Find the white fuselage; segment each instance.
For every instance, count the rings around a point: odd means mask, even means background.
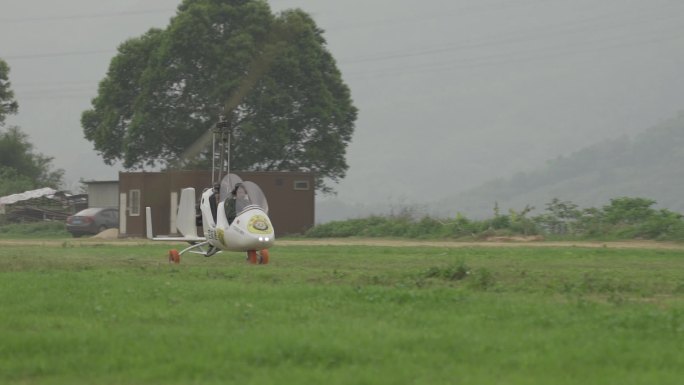
[[[212,190],[207,190],[202,195],[200,206],[203,222],[204,236],[211,245],[222,250],[233,251],[247,251],[268,249],[274,244],[275,236],[273,227],[266,213],[259,206],[253,205],[246,206],[239,211],[232,223],[228,222],[225,211],[225,202],[219,202],[215,222],[210,205],[209,199],[213,193]]]

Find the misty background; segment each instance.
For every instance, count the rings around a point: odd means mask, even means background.
[[[580,203],[594,204],[609,197],[637,193],[658,200],[652,193],[674,189],[670,184],[655,184],[634,171],[588,177],[547,178],[545,192],[510,188],[512,182],[525,187],[539,182],[524,176],[554,173],[560,159],[586,159],[589,149],[620,141],[626,144],[620,161],[606,167],[623,165],[642,138],[658,126],[664,141],[684,130],[676,122],[684,108],[684,2],[669,0],[428,0],[420,2],[404,0],[350,0],[343,2],[312,0],[271,0],[273,11],[298,7],[311,14],[324,34],[360,115],[347,154],[348,176],[336,186],[337,196],[318,196],[317,222],[413,208],[439,215],[460,212],[479,216],[497,201],[519,209],[527,203],[541,208],[551,195],[574,189],[585,192],[605,180],[616,189],[597,189],[604,193],[578,197]],[[21,127],[38,152],[54,157],[53,166],[65,169],[66,188],[77,192],[80,180],[116,180],[121,167],[107,167],[84,138],[80,122],[81,113],[88,108],[119,44],[154,27],[165,28],[181,0],[66,1],[0,0],[0,55],[10,66],[10,79],[20,111],[6,122]],[[579,165],[590,170],[601,158],[592,158],[594,163]],[[629,187],[618,182],[628,179],[633,182]],[[671,169],[683,168],[670,160]]]

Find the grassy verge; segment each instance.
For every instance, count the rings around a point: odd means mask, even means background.
[[[34,239],[38,238],[43,239],[50,239],[70,237],[70,233],[66,231],[64,222],[52,222],[46,221],[44,222],[18,224],[6,224],[0,225],[0,239]]]
[[[270,266],[248,266],[239,253],[212,257],[184,256],[182,265],[168,265],[164,258],[166,247],[144,243],[121,246],[64,242],[61,247],[2,245],[0,255],[0,383],[45,384],[321,384],[580,384],[678,384],[684,376],[684,297],[684,251],[565,248],[477,248],[326,246],[279,246],[272,249]]]

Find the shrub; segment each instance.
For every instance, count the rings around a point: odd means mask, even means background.
[[[376,237],[396,237],[426,239],[456,239],[465,237],[479,239],[485,239],[492,236],[535,235],[556,235],[558,240],[568,237],[590,239],[648,239],[684,241],[684,222],[683,215],[666,210],[656,210],[651,208],[655,201],[642,198],[619,198],[611,200],[611,204],[600,208],[590,208],[579,210],[573,202],[555,200],[548,206],[545,214],[532,218],[525,216],[534,208],[527,206],[519,212],[509,209],[509,215],[502,215],[496,204],[493,218],[478,221],[469,219],[459,213],[451,220],[442,220],[427,216],[417,219],[412,215],[371,216],[367,218],[332,222],[316,226],[305,234],[309,237],[349,237],[353,236]]]
[[[0,227],[0,236],[5,237],[16,237],[20,238],[27,237],[65,237],[70,235],[65,229],[64,222],[48,221],[42,221],[44,222],[39,222],[15,224],[7,224]]]
[[[464,261],[460,261],[459,263],[444,267],[432,267],[424,272],[423,276],[426,278],[439,278],[452,281],[458,281],[463,279],[467,277],[470,273],[470,268],[466,265]]]

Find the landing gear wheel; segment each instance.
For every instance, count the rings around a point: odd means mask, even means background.
[[[259,264],[264,264],[264,265],[269,263],[269,253],[267,249],[264,249],[259,252],[258,261]]]
[[[258,262],[257,251],[253,250],[251,250],[247,252],[247,261],[251,264],[257,264]]]
[[[169,254],[168,259],[169,257],[169,263],[173,263],[178,264],[180,263],[180,255],[178,251],[174,249],[170,250],[169,249]]]

